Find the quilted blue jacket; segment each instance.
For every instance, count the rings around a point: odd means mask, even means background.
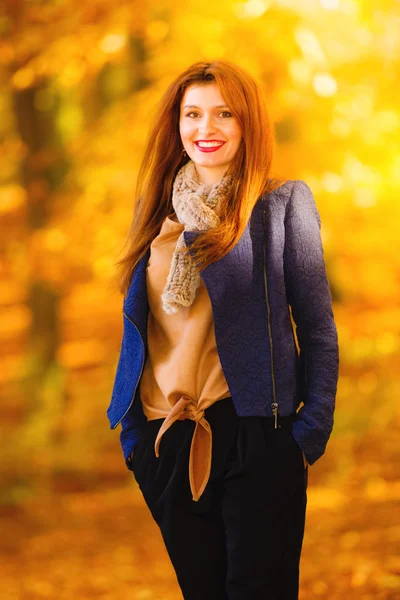
[[[332,300],[326,269],[320,231],[320,216],[310,188],[303,180],[290,180],[274,191],[259,198],[241,238],[226,256],[206,267],[201,273],[210,297],[213,312],[216,343],[222,367],[238,416],[275,416],[279,427],[279,417],[291,414],[303,403],[293,422],[293,436],[311,466],[324,452],[333,427],[339,363],[338,337],[332,309]],[[121,424],[120,440],[127,468],[131,469],[129,456],[137,443],[146,420],[139,395],[139,383],[147,355],[147,319],[149,309],[146,286],[146,267],[150,252],[149,248],[134,270],[129,288],[123,302],[123,336],[111,399],[107,414],[112,430]],[[189,250],[199,231],[184,231],[184,240]],[[295,322],[299,349],[298,353],[290,317],[290,308]]]

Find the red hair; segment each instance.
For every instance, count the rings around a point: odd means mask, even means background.
[[[241,129],[242,138],[240,146],[228,170],[237,174],[229,197],[219,210],[220,224],[199,235],[190,247],[195,254],[194,259],[200,270],[227,254],[241,237],[257,201],[262,194],[267,194],[284,183],[283,178],[269,178],[275,143],[275,135],[260,87],[245,70],[225,60],[211,62],[198,62],[191,65],[171,83],[157,105],[156,115],[150,131],[137,179],[134,204],[134,213],[127,242],[129,246],[126,254],[117,264],[121,272],[120,289],[123,294],[127,292],[134,268],[160,230],[163,221],[167,215],[173,213],[172,198],[173,181],[178,171],[190,159],[182,155],[182,144],[179,131],[180,105],[186,89],[193,84],[200,85],[217,84],[224,101],[228,104]]]

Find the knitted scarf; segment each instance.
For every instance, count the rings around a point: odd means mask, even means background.
[[[189,160],[178,172],[174,180],[172,198],[172,204],[178,219],[180,223],[184,224],[184,231],[206,230],[216,226],[221,222],[218,215],[221,205],[227,196],[234,181],[234,176],[225,173],[216,183],[207,185],[200,182],[193,161]],[[176,313],[184,307],[190,306],[194,300],[196,291],[200,284],[200,273],[188,251],[184,239],[183,230],[179,237],[172,257],[170,269],[165,287],[161,297],[163,302],[163,309],[167,314]],[[182,253],[176,251],[181,248],[187,249]]]

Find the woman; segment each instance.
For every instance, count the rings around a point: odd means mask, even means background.
[[[127,467],[132,470],[149,509],[160,529],[185,599],[292,600],[298,598],[300,557],[305,526],[308,468],[324,453],[332,428],[338,373],[338,342],[320,234],[320,216],[309,187],[301,180],[282,181],[269,177],[274,144],[273,129],[258,85],[246,72],[226,60],[192,65],[169,86],[159,105],[140,169],[128,254],[121,260],[124,332],[111,402],[107,412],[112,430],[121,422],[121,443]]]

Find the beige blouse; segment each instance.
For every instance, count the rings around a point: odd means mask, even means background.
[[[173,254],[178,238],[185,227],[177,219],[174,212],[165,218],[160,231],[151,244],[150,255],[146,271],[147,292],[149,304],[149,313],[147,326],[148,344],[148,353],[140,382],[140,396],[144,413],[148,420],[164,418],[155,442],[155,453],[158,458],[163,433],[178,419],[182,420],[189,418],[196,422],[191,445],[189,463],[189,479],[193,500],[198,501],[206,486],[210,475],[212,450],[212,434],[210,426],[204,415],[204,410],[215,402],[231,395],[223,373],[216,345],[212,307],[207,289],[202,278],[192,306],[184,307],[176,313],[168,314],[163,311],[161,296],[166,283]]]

